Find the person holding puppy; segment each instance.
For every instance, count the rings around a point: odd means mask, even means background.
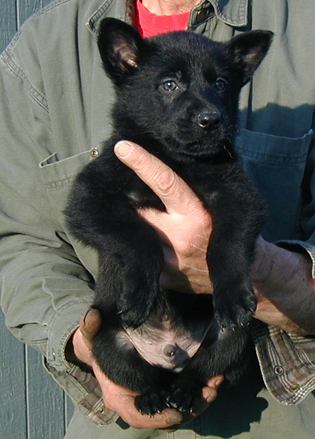
[[[2,168],[1,175],[1,243],[0,252],[2,285],[1,302],[8,327],[19,338],[36,348],[44,355],[47,369],[78,404],[79,408],[70,424],[66,437],[117,438],[174,437],[178,438],[207,437],[265,438],[278,436],[312,438],[314,429],[313,412],[315,405],[313,391],[315,386],[314,319],[315,304],[314,259],[314,154],[313,121],[315,100],[310,37],[315,16],[314,8],[291,0],[274,3],[270,0],[247,2],[236,0],[226,2],[146,0],[139,2],[88,0],[69,0],[55,3],[29,21],[1,57],[0,85]],[[92,251],[71,240],[64,223],[63,212],[71,181],[84,164],[98,156],[98,147],[111,129],[107,111],[111,104],[112,92],[102,70],[95,39],[99,22],[107,15],[133,22],[146,37],[161,31],[187,29],[203,33],[216,40],[227,40],[237,33],[259,28],[271,30],[275,35],[271,50],[252,82],[242,93],[240,104],[240,131],[237,149],[239,158],[268,205],[268,219],[257,243],[252,275],[258,302],[255,318],[260,323],[252,330],[257,359],[252,350],[251,367],[236,388],[225,388],[223,377],[213,377],[203,391],[200,413],[187,416],[170,409],[150,418],[136,411],[133,393],[112,383],[100,371],[91,353],[91,342],[100,325],[99,314],[88,310],[93,300],[93,283],[97,268],[97,258]],[[136,145],[125,141],[115,146],[120,160],[135,171],[158,195],[166,207],[165,213],[150,210],[138,212],[159,231],[165,243],[166,266],[161,281],[164,287],[211,295],[211,276],[208,272],[204,255],[212,228],[211,217],[187,185],[170,169]],[[82,367],[81,363],[89,365],[93,372]]]

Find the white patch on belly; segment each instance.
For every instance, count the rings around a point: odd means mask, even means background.
[[[199,348],[208,330],[210,325],[200,325],[193,333],[188,331],[183,331],[180,333],[172,328],[168,320],[163,320],[161,328],[157,328],[148,324],[145,324],[136,329],[128,328],[124,328],[125,332],[133,346],[138,352],[149,364],[162,366],[167,369],[171,369],[175,372],[180,372],[185,366],[189,359],[195,355]]]

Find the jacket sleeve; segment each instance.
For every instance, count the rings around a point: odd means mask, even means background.
[[[39,164],[53,152],[55,148],[48,108],[40,78],[40,71],[34,67],[34,79],[27,75],[22,63],[18,64],[12,57],[11,50],[7,50],[1,57],[0,66],[0,147],[1,151],[0,170],[0,230],[1,306],[6,316],[6,325],[16,337],[41,352],[50,370],[54,376],[75,400],[79,400],[88,392],[77,381],[70,389],[68,376],[72,366],[65,358],[65,347],[69,338],[93,301],[93,278],[80,262],[60,222],[63,206],[52,205],[47,193]],[[38,64],[35,53],[27,53],[28,58],[34,65]],[[13,41],[11,49],[17,42]]]

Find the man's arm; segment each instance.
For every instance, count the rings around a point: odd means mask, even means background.
[[[86,313],[94,299],[93,278],[80,263],[73,247],[69,242],[60,223],[61,211],[64,206],[61,200],[66,194],[66,187],[56,184],[53,193],[61,198],[52,203],[43,176],[46,170],[46,177],[49,169],[39,166],[56,148],[46,97],[41,87],[42,83],[41,68],[35,63],[41,58],[31,44],[34,35],[29,25],[24,39],[22,33],[0,58],[0,194],[0,250],[1,286],[0,303],[6,318],[6,325],[16,337],[39,351],[45,358],[45,366],[77,404],[91,391],[87,387],[87,379],[80,382],[74,377],[70,377],[73,367],[66,361],[64,352],[67,341],[77,326],[82,315]],[[95,388],[95,382],[88,387]]]
[[[279,327],[285,331],[302,335],[311,334],[315,334],[315,323],[314,319],[315,307],[315,281],[311,276],[312,268],[311,261],[307,253],[300,253],[287,250],[265,241],[260,237],[257,242],[256,249],[256,257],[252,269],[252,273],[255,291],[258,298],[258,303],[255,317],[263,322]]]

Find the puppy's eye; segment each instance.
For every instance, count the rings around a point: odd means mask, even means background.
[[[168,80],[164,82],[161,85],[163,89],[169,92],[172,92],[179,88],[176,82],[172,80]]]
[[[226,82],[223,78],[219,77],[215,82],[215,86],[217,90],[222,91],[226,88],[227,83]]]

